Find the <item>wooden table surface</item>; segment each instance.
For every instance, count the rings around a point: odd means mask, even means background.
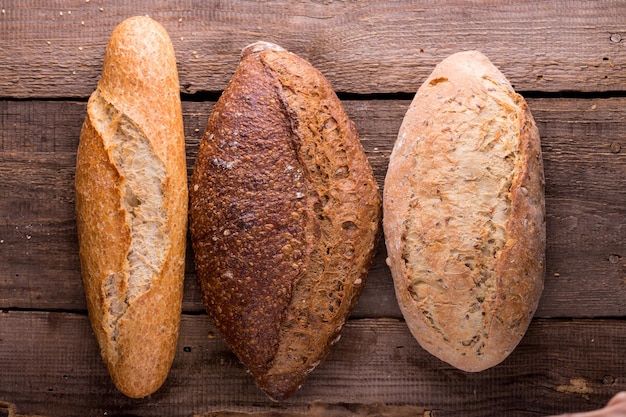
[[[2,0],[0,19],[0,416],[11,402],[20,413],[53,416],[192,416],[225,409],[245,411],[304,410],[316,399],[326,403],[412,405],[432,416],[537,416],[595,409],[626,387],[626,1],[427,0],[413,1],[279,1],[72,1]],[[146,13],[164,25],[173,40],[179,66],[189,170],[211,109],[235,69],[241,48],[259,39],[275,42],[307,59],[327,76],[356,124],[381,188],[396,133],[415,91],[440,60],[457,51],[477,49],[489,56],[528,102],[540,129],[546,178],[547,232],[547,266],[545,288],[537,313],[520,345],[502,364],[481,373],[464,373],[425,353],[410,335],[397,306],[382,242],[363,295],[329,357],[309,377],[302,388],[287,403],[272,403],[258,390],[244,368],[228,350],[204,312],[197,289],[190,250],[188,256],[181,334],[175,360],[166,384],[148,399],[131,400],[118,393],[109,379],[88,321],[78,260],[73,187],[75,155],[87,100],[99,78],[104,49],[111,31],[123,18]]]

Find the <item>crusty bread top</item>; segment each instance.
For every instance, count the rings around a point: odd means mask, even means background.
[[[157,22],[145,16],[135,16],[127,19],[120,23],[112,33],[106,48],[102,72],[98,87],[105,100],[113,104],[119,112],[124,114],[142,128],[151,142],[157,156],[168,165],[167,171],[171,173],[171,168],[180,168],[180,161],[171,156],[179,154],[179,135],[175,141],[171,139],[172,127],[176,127],[177,133],[183,132],[179,82],[173,45],[165,29]]]
[[[76,185],[76,204],[82,272],[91,323],[102,351],[103,358],[118,389],[130,397],[143,397],[155,391],[165,380],[175,352],[180,315],[184,269],[187,199],[184,136],[176,65],[172,43],[162,26],[147,17],[135,17],[126,20],[116,27],[107,46],[101,79],[88,104],[77,156]]]
[[[272,399],[283,400],[293,393],[305,377],[327,354],[362,289],[372,259],[380,223],[380,198],[374,177],[356,132],[327,80],[306,61],[273,44],[261,42],[244,49],[239,67],[214,109],[198,153],[191,182],[190,198],[191,226],[197,270],[207,310],[228,344],[251,371],[257,383]]]
[[[545,239],[544,186],[541,152],[537,128],[523,98],[515,93],[503,74],[480,52],[470,51],[455,54],[440,63],[418,91],[404,119],[391,157],[385,184],[385,235],[398,301],[412,332],[423,347],[446,362],[466,371],[483,370],[500,362],[512,351],[523,335],[537,306],[543,284]]]

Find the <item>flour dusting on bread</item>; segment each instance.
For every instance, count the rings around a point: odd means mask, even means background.
[[[476,52],[454,54],[442,62],[420,88],[403,121],[390,161],[385,186],[385,231],[391,269],[400,306],[414,335],[427,350],[462,369],[479,370],[493,365],[504,359],[521,338],[536,307],[543,282],[545,227],[543,195],[543,174],[538,133],[523,98],[514,92],[508,81],[483,55]],[[530,227],[521,231],[521,222]]]

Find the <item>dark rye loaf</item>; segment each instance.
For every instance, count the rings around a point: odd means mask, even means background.
[[[306,61],[274,44],[259,42],[244,48],[239,66],[213,110],[200,146],[190,183],[190,224],[198,278],[205,306],[225,341],[251,372],[258,386],[273,400],[284,400],[297,389],[307,375],[325,358],[362,290],[373,257],[380,228],[381,202],[376,182],[353,123],[349,119],[327,80]]]

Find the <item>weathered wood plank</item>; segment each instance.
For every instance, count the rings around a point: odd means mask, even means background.
[[[135,2],[4,0],[0,16],[0,401],[15,402],[20,413],[53,416],[129,415],[156,416],[202,415],[215,410],[265,411],[272,410],[302,411],[318,398],[330,403],[413,405],[432,411],[435,416],[538,416],[599,408],[617,391],[626,390],[626,302],[626,96],[626,7],[623,1],[607,0],[538,1],[454,0],[389,1],[269,0]],[[418,346],[400,319],[382,241],[364,293],[337,345],[292,400],[280,405],[267,400],[223,342],[203,311],[188,249],[183,320],[176,359],[165,387],[143,401],[125,398],[115,390],[103,366],[86,314],[77,253],[73,189],[74,159],[86,103],[99,77],[105,45],[113,28],[126,17],[147,13],[162,23],[171,35],[176,50],[182,93],[199,93],[183,103],[188,166],[191,170],[213,98],[224,88],[236,66],[241,47],[260,39],[275,41],[309,60],[327,76],[345,101],[347,111],[356,123],[378,182],[382,186],[391,149],[409,100],[385,100],[397,92],[413,93],[441,59],[463,49],[480,49],[494,61],[519,91],[526,91],[542,137],[546,178],[548,237],[546,287],[537,314],[521,344],[503,364],[477,375],[458,371],[430,356]],[[562,90],[575,91],[558,98],[540,98]]]
[[[411,336],[403,322],[389,319],[348,321],[342,339],[291,400],[279,405],[271,402],[257,389],[243,367],[226,347],[205,315],[184,316],[176,358],[167,381],[157,393],[143,400],[131,400],[118,393],[110,382],[85,315],[64,313],[11,311],[0,313],[0,353],[2,372],[0,383],[0,400],[15,403],[21,412],[55,416],[135,415],[164,417],[198,414],[225,408],[242,410],[301,409],[314,400],[322,399],[326,402],[381,403],[424,407],[438,416],[537,416],[599,408],[615,393],[626,388],[626,363],[623,352],[626,347],[626,322],[617,320],[534,320],[519,347],[501,365],[480,373],[464,373],[444,364],[421,349]]]
[[[423,408],[409,405],[394,406],[377,403],[371,404],[352,404],[348,403],[330,404],[319,401],[315,401],[307,406],[306,410],[299,411],[289,410],[278,410],[254,412],[221,410],[193,416],[196,417],[375,417],[382,416],[405,417],[429,417],[433,414],[428,410],[424,410]]]
[[[548,226],[547,273],[545,290],[537,315],[541,317],[592,317],[625,316],[624,293],[626,283],[626,115],[626,98],[599,100],[529,99],[542,136],[547,184],[547,214]],[[73,183],[75,152],[86,103],[0,101],[0,113],[3,117],[0,127],[0,223],[0,308],[22,308],[84,310],[85,305],[80,278],[74,217]],[[391,148],[409,101],[346,101],[346,107],[361,133],[363,143],[380,185],[383,181]],[[400,317],[385,259],[384,245],[382,241],[365,290],[354,312],[354,317]],[[189,171],[192,166],[211,103],[184,102]],[[196,285],[191,253],[189,249],[184,309],[189,312],[203,311]],[[56,119],[53,125],[46,124],[51,115]]]
[[[146,0],[127,2],[78,2],[26,0],[9,0],[2,3],[3,11],[0,18],[0,97],[87,97],[94,88],[99,76],[106,41],[116,24],[133,15],[148,14],[162,23],[172,37],[178,60],[182,92],[222,91],[235,69],[241,48],[260,39],[276,42],[308,59],[325,74],[338,91],[363,93],[414,92],[438,62],[452,53],[469,49],[479,49],[492,59],[519,90],[552,91],[606,91],[623,90],[626,83],[625,65],[626,9],[621,1],[603,0],[594,1],[576,0],[564,4],[557,0],[534,2],[522,0],[505,2],[486,0],[469,3],[459,0],[409,2],[405,1],[343,1],[309,0],[302,2],[241,0],[225,2],[200,2],[189,0],[156,3]]]

